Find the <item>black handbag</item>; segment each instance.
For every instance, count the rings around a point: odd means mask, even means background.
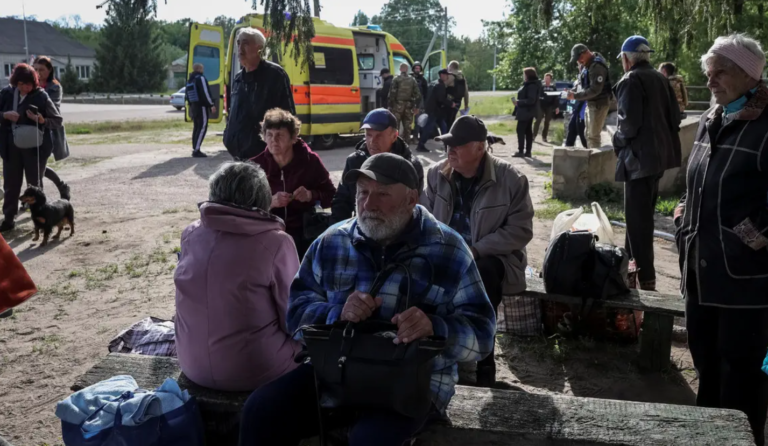
[[[344,407],[357,408],[388,409],[411,418],[426,416],[432,407],[432,397],[430,387],[434,358],[444,350],[447,341],[444,337],[432,336],[408,343],[397,345],[393,343],[398,329],[396,325],[388,322],[371,319],[358,323],[340,321],[329,325],[309,325],[300,328],[318,383],[319,406],[327,409]],[[405,264],[391,264],[379,274],[370,294],[375,296],[391,272],[399,267],[405,268],[410,282],[410,274]]]
[[[326,231],[332,224],[331,212],[317,211],[314,207],[303,214],[303,231],[302,236],[305,242],[307,242],[307,246],[310,244]]]

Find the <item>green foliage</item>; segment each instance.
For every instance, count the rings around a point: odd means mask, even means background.
[[[513,108],[513,104],[511,100],[513,94],[497,95],[472,96],[470,93],[470,101],[471,113],[477,116],[482,116],[486,117],[493,116],[511,115]]]
[[[112,0],[107,8],[107,16],[102,32],[102,41],[96,52],[96,65],[95,74],[91,82],[95,91],[122,93],[142,93],[161,90],[166,74],[167,61],[162,49],[162,39],[160,28],[153,18],[155,11],[151,3],[139,0]]]
[[[382,7],[380,14],[371,18],[371,23],[380,25],[384,31],[391,33],[402,43],[415,60],[420,60],[424,56],[435,31],[444,29],[444,10],[439,0],[391,0]],[[441,40],[437,39],[435,43],[434,50],[439,49]],[[449,28],[455,22],[449,17]]]
[[[314,24],[308,0],[252,0],[252,8],[257,12],[260,4],[264,6],[264,27],[268,32],[267,45],[273,53],[279,53],[282,43],[290,41],[290,57],[296,60],[301,60],[307,65],[312,62],[314,53],[311,41],[315,34]],[[319,0],[315,0],[315,6],[319,10]]]
[[[678,197],[669,197],[665,198],[658,198],[655,209],[656,213],[666,216],[673,216],[674,212],[680,201]]]
[[[83,83],[80,79],[72,64],[71,57],[68,56],[68,61],[61,79],[62,88],[65,93],[71,95],[77,95],[82,93],[84,89]]]
[[[215,18],[211,23],[213,25],[222,27],[224,31],[223,35],[225,40],[225,54],[228,54],[229,42],[229,38],[236,24],[236,19],[231,17],[220,15]],[[188,50],[188,44],[184,49],[186,54]]]
[[[370,19],[362,10],[358,10],[358,11],[355,15],[351,24],[351,26],[362,26],[367,25],[370,23]]]
[[[596,184],[589,187],[586,194],[589,201],[592,202],[598,202],[603,206],[609,203],[622,203],[624,198],[621,190],[615,187],[613,183],[605,182]]]
[[[97,48],[100,42],[101,36],[101,28],[97,25],[90,23],[83,23],[79,15],[74,15],[67,18],[62,18],[54,22],[49,22],[57,31],[91,48]]]

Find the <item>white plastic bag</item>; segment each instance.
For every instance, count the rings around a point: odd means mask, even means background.
[[[417,125],[420,127],[425,127],[427,123],[428,119],[428,115],[425,113],[421,113],[417,119]]]
[[[598,202],[593,202],[591,205],[593,213],[584,213],[583,208],[569,210],[561,213],[556,218],[554,222],[550,239],[551,240],[558,234],[565,231],[581,231],[586,230],[596,234],[600,242],[605,244],[616,245],[615,238],[610,222]]]

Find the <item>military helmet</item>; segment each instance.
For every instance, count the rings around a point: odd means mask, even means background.
[[[412,66],[412,68],[416,68],[414,67],[419,66],[423,71],[423,67],[420,61],[415,61]]]

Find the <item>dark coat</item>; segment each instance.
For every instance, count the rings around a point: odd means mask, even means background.
[[[263,59],[258,68],[250,72],[246,72],[244,68],[235,76],[231,89],[229,99],[229,112],[227,124],[224,134],[223,142],[229,153],[234,157],[243,158],[259,154],[267,147],[261,136],[261,124],[267,111],[274,108],[279,108],[290,112],[295,115],[296,113],[289,77],[281,66]]]
[[[271,153],[266,150],[251,160],[265,171],[270,187],[272,196],[278,192],[285,192],[292,193],[301,186],[312,192],[312,200],[308,202],[293,200],[285,207],[270,209],[271,213],[283,219],[286,226],[286,232],[295,238],[301,239],[303,232],[303,214],[315,206],[315,202],[319,201],[323,208],[329,207],[336,191],[328,172],[319,156],[309,148],[303,140],[299,139],[293,148],[294,154],[292,161],[281,169]]]
[[[333,222],[337,222],[351,218],[356,206],[356,184],[351,184],[345,183],[343,179],[350,170],[359,169],[367,158],[371,156],[366,145],[365,139],[356,146],[355,152],[347,157],[345,167],[343,171],[340,183],[332,202],[332,218]],[[392,148],[391,153],[399,155],[411,162],[416,171],[419,182],[419,194],[423,190],[424,184],[424,174],[422,165],[418,158],[414,156],[403,139],[398,137]]]
[[[441,80],[437,80],[430,86],[425,107],[425,112],[429,115],[436,116],[439,118],[444,118],[447,116],[447,112],[452,108],[454,104],[448,97],[446,84]]]
[[[618,102],[618,120],[617,129],[613,137],[613,145],[618,159],[616,169],[615,180],[622,182],[654,176],[659,176],[669,169],[681,166],[681,149],[679,136],[680,122],[680,115],[675,95],[667,79],[648,63],[644,62],[636,65],[617,83],[615,89]]]
[[[57,129],[61,127],[63,120],[57,108],[43,89],[39,88],[30,92],[18,106],[17,112],[21,115],[16,125],[34,125],[36,124],[25,115],[31,105],[35,105],[45,120],[44,129]],[[0,93],[0,157],[5,158],[9,150],[19,150],[13,144],[12,122],[3,118],[2,114],[13,110],[13,97],[15,89],[6,86]],[[53,144],[51,133],[45,131],[39,148],[41,158],[47,159],[52,154]]]
[[[377,108],[388,108],[388,100],[389,94],[394,77],[395,76],[389,76],[383,81],[382,88],[376,91],[376,102]]]
[[[61,128],[50,130],[53,143],[53,155],[55,160],[59,161],[67,158],[70,154],[70,153],[63,124]],[[63,89],[60,83],[52,78],[46,83],[45,90],[59,112],[63,95]]]
[[[425,77],[423,75],[419,75],[411,74],[417,82],[422,99],[422,103],[420,104],[420,108],[423,108],[428,96],[429,84]]]
[[[518,90],[517,97],[516,113],[515,116],[518,121],[527,121],[532,120],[537,116],[539,116],[540,110],[541,97],[543,88],[540,79],[534,79],[525,82],[523,86]]]
[[[744,109],[724,121],[722,105],[712,108],[702,115],[687,170],[687,193],[681,203],[684,207],[683,217],[676,222],[679,226],[676,238],[680,257],[683,293],[688,274],[694,271],[697,277],[700,304],[737,308],[768,308],[768,209],[766,202],[768,195],[768,89],[763,84],[749,100]]]

